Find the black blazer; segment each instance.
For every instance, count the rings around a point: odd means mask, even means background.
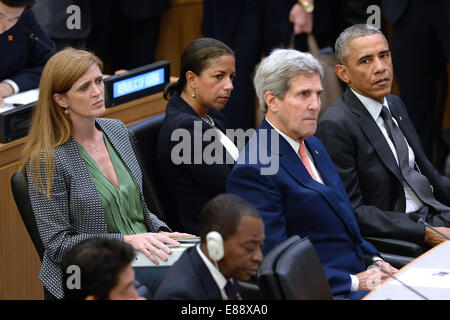
[[[211,36],[226,43],[234,49],[235,45],[233,41],[238,33],[257,35],[262,36],[261,43],[261,49],[268,53],[272,48],[286,46],[289,42],[293,25],[289,21],[289,14],[296,1],[292,0],[275,1],[269,0],[229,0],[225,2],[213,0],[203,0],[203,14],[202,31],[205,36]],[[242,23],[242,16],[245,12],[244,9],[249,5],[248,2],[255,3],[253,8],[258,11],[257,17],[265,23],[258,21],[252,23]],[[261,35],[256,32],[255,28],[261,28]],[[240,54],[236,50],[235,54]]]
[[[408,6],[411,2],[411,0],[394,0],[396,1],[388,0],[382,0],[382,6],[381,10],[383,15],[389,22],[393,24],[400,20]],[[442,1],[437,5],[442,5],[441,9],[444,16],[450,19],[450,1]],[[442,27],[445,27],[445,21],[436,21],[440,26],[442,22]],[[424,12],[417,12],[419,18]],[[430,6],[436,5],[436,3],[430,2],[429,3]]]
[[[40,77],[44,66],[49,58],[55,53],[54,44],[45,34],[37,22],[31,10],[25,10],[17,23],[10,29],[0,35],[0,50],[1,54],[0,65],[0,81],[10,79],[18,85],[20,91],[24,91],[35,88],[39,86]],[[32,32],[40,39],[53,48],[52,51],[41,44],[29,38],[24,32],[24,28],[28,28]]]
[[[195,246],[186,250],[175,264],[171,267],[158,288],[153,299],[158,300],[222,300],[220,290],[210,272],[198,253]],[[240,292],[239,286],[236,281],[233,281],[236,292]]]
[[[200,214],[205,204],[215,196],[225,192],[227,179],[232,167],[232,158],[220,142],[214,138],[210,141],[203,141],[198,144],[194,141],[196,137],[200,137],[211,127],[203,121],[191,107],[179,96],[176,92],[171,98],[167,106],[165,117],[158,136],[158,164],[163,174],[166,178],[166,183],[171,195],[174,200],[181,231],[196,234],[200,234]],[[202,155],[212,149],[204,150],[216,146],[221,153],[217,155],[222,164],[208,164],[203,161]],[[222,114],[213,108],[207,112],[213,119],[216,125],[224,134],[226,129],[225,120]],[[176,129],[181,129],[188,136],[188,140],[178,137],[172,141],[172,135]],[[187,160],[180,164],[173,163],[172,155],[172,149],[176,155],[182,155]],[[180,150],[180,144],[184,141],[189,149]],[[193,129],[196,128],[195,121],[201,132]],[[213,152],[214,157],[217,154]]]
[[[324,144],[338,170],[345,185],[358,221],[363,236],[375,236],[401,239],[418,243],[423,243],[425,231],[425,227],[410,220],[405,213],[405,197],[401,174],[391,150],[381,131],[368,111],[350,89],[347,89],[343,96],[337,100],[320,118],[316,135]],[[398,123],[410,146],[414,152],[416,162],[420,170],[428,179],[434,190],[435,197],[445,205],[450,205],[450,179],[440,175],[426,157],[415,130],[409,118],[403,102],[397,97],[390,94],[387,99],[391,113]]]

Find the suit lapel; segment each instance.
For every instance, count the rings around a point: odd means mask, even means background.
[[[202,126],[202,130],[201,134],[203,135],[206,130],[213,129],[204,121],[203,121],[190,105],[186,103],[184,99],[178,94],[174,94],[169,102],[168,107],[170,106],[171,112],[181,112],[193,118],[193,121],[201,121]],[[220,118],[220,112],[214,109],[210,109],[207,113],[214,121],[216,127],[220,129],[224,135],[226,133],[226,129],[224,119]],[[223,153],[223,163],[226,163],[232,170],[233,164],[228,164],[226,160],[228,156],[232,160],[232,155],[228,151],[220,142],[218,132],[217,134],[217,143],[219,143]]]
[[[319,148],[312,137],[305,139],[305,144],[313,158],[316,167],[326,185],[323,185],[312,178],[299,157],[288,142],[278,134],[279,144],[279,156],[280,166],[296,181],[305,188],[313,190],[319,193],[325,200],[333,210],[333,211],[346,227],[351,235],[356,235],[357,231],[354,226],[349,223],[350,219],[345,216],[345,212],[340,204],[349,199],[340,199],[340,194],[337,192],[327,192],[327,188],[336,189],[336,179],[341,179],[336,171],[332,172],[333,169],[331,160],[327,161],[327,157],[324,153],[326,152],[324,148]],[[266,129],[273,128],[264,120],[260,128]],[[267,146],[270,155],[271,135],[268,133]],[[349,202],[350,211],[351,206]]]
[[[403,181],[400,170],[393,154],[383,134],[371,115],[357,97],[352,93],[350,89],[347,89],[344,95],[344,100],[350,108],[353,113],[359,118],[359,125],[381,160],[386,167],[396,176],[399,181]]]
[[[275,129],[264,119],[259,129],[266,129],[267,139],[267,155],[273,156],[279,156],[280,165],[299,183],[304,187],[321,192],[319,189],[322,185],[312,178],[298,155],[293,149],[291,145],[282,137],[277,133],[273,138],[270,131]],[[305,139],[305,143],[306,147],[313,156],[315,162],[320,161],[317,156],[318,152],[316,148],[309,143],[309,139]],[[279,151],[278,155],[273,153],[271,139],[276,137],[278,139]],[[327,170],[326,166],[322,165],[318,169],[321,175],[327,175]]]
[[[345,215],[353,212],[345,188],[341,182],[341,179],[331,160],[327,154],[325,149],[319,144],[317,139],[313,138],[305,139],[305,143],[312,157],[317,170],[318,170],[325,185],[316,182],[313,186],[316,191],[320,192],[322,196],[334,210],[334,212],[346,227],[349,231],[350,234],[356,235],[358,231],[355,225],[351,224],[352,219],[350,219]],[[334,190],[331,192],[328,190],[330,189]],[[346,208],[346,203],[348,204],[347,209]]]
[[[189,254],[193,263],[195,269],[207,295],[209,300],[222,300],[222,296],[220,290],[210,272],[198,253],[196,246],[193,247],[186,250],[190,250]]]

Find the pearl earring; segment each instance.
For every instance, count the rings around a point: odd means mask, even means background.
[[[69,115],[69,109],[67,106],[64,110],[64,114],[67,115]]]
[[[195,89],[193,89],[192,98],[196,99],[195,98],[196,96],[195,95]]]

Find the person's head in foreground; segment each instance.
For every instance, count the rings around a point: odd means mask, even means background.
[[[139,299],[135,286],[135,276],[131,264],[134,258],[134,251],[132,247],[126,243],[116,240],[101,238],[93,238],[82,242],[75,246],[67,255],[63,261],[62,267],[63,275],[64,299],[69,300],[132,300]]]

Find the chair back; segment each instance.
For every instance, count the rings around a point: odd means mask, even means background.
[[[44,247],[39,234],[36,221],[31,205],[28,189],[28,184],[22,172],[17,172],[12,175],[11,180],[11,187],[13,195],[15,202],[25,226],[28,232],[41,261],[41,263],[43,258],[44,252]]]
[[[131,125],[128,128],[131,140],[143,174],[143,191],[145,200],[150,211],[156,215],[170,226],[174,230],[179,230],[179,223],[176,214],[173,198],[165,182],[164,178],[158,165],[157,154],[157,147],[159,130],[166,114],[160,114]]]
[[[277,277],[275,273],[275,266],[283,252],[285,252],[289,247],[300,239],[299,235],[294,235],[284,241],[272,249],[264,258],[259,267],[258,276],[258,284],[260,288],[262,297],[265,299],[276,300],[282,300],[283,296],[281,290]]]
[[[263,296],[267,299],[284,300],[318,300],[333,299],[329,285],[318,256],[308,237],[302,239],[298,236],[292,236],[276,247],[265,257],[260,267],[260,272],[258,280]]]
[[[276,265],[275,270],[285,300],[329,300],[333,299],[329,284],[318,256],[312,244],[309,239],[306,237],[292,244],[280,257]]]

